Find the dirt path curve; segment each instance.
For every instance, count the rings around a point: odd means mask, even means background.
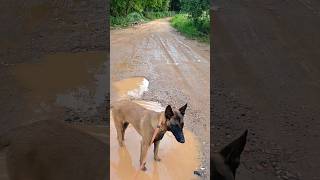
[[[237,179],[242,180],[286,179],[319,180],[320,158],[319,134],[320,102],[319,84],[320,71],[319,54],[320,40],[320,3],[315,0],[295,0],[291,1],[259,0],[232,1],[228,0],[217,0],[215,4],[213,36],[214,49],[213,74],[213,102],[214,108],[212,126],[215,139],[213,149],[218,149],[247,128],[249,129],[248,143],[242,158],[242,162]]]
[[[170,26],[169,19],[161,19],[127,29],[117,30],[112,30],[110,35],[111,79],[111,83],[118,80],[134,76],[143,76],[150,81],[149,90],[143,95],[142,99],[160,102],[164,106],[168,104],[178,107],[187,102],[188,106],[187,115],[185,121],[186,127],[194,132],[201,143],[201,150],[202,164],[208,171],[209,167],[209,138],[210,134],[209,119],[209,110],[210,106],[209,101],[210,62],[209,45],[203,44],[184,38]],[[114,99],[111,91],[111,101]]]

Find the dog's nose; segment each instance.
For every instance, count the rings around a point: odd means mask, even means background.
[[[183,137],[180,141],[180,143],[185,143],[185,139]]]

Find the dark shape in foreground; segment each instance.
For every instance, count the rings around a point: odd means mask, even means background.
[[[218,153],[213,154],[213,155],[210,160],[210,162],[213,167],[212,169],[213,171],[211,174],[212,178],[210,179],[219,180],[234,180],[235,178],[236,171],[240,164],[240,156],[244,148],[246,143],[248,130],[246,130],[240,137],[232,142],[226,146]]]

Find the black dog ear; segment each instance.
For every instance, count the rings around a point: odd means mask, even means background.
[[[185,105],[180,108],[179,109],[180,113],[184,116],[185,115],[185,111],[187,107],[187,102]]]
[[[246,130],[240,137],[229,144],[220,151],[220,154],[224,157],[225,161],[225,163],[230,167],[235,177],[235,172],[238,167],[240,163],[240,156],[246,144],[246,142],[248,130]]]
[[[165,110],[165,115],[166,119],[170,119],[173,115],[174,116],[173,110],[172,109],[170,105],[168,105]]]

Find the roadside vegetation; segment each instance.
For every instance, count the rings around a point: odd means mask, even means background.
[[[175,15],[171,20],[171,25],[184,35],[189,38],[196,39],[203,42],[209,42],[210,26],[210,21],[209,6],[210,8],[209,0],[181,0],[180,3],[180,13]]]
[[[145,22],[152,20],[167,17],[172,16],[176,13],[174,11],[170,11],[170,0],[112,0],[111,3],[111,10],[110,8],[111,17],[110,19],[111,27],[126,27],[135,24],[137,24]]]
[[[110,28],[125,27],[150,21],[151,20],[167,17],[173,17],[170,21],[172,26],[184,35],[189,38],[196,39],[205,42],[209,42],[210,24],[209,8],[210,8],[209,0],[111,0],[111,7],[110,11],[111,15],[110,22],[112,27]]]

